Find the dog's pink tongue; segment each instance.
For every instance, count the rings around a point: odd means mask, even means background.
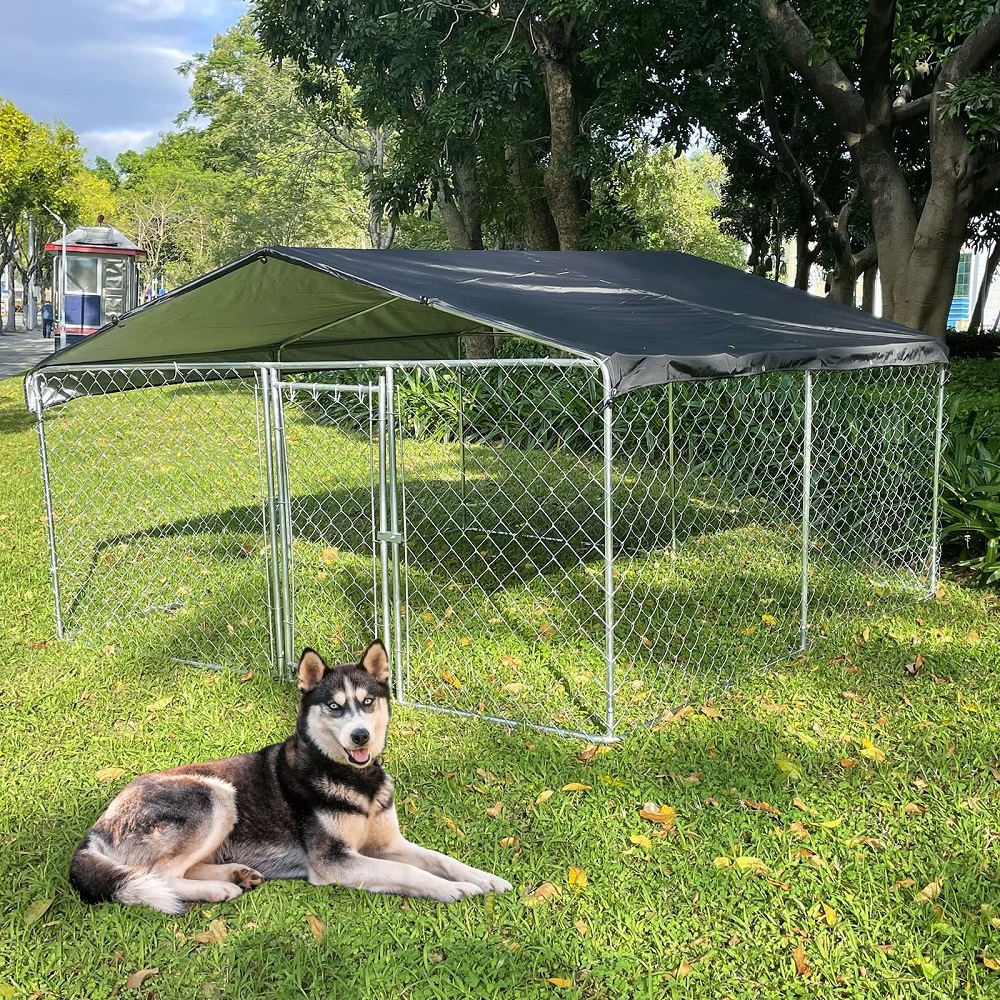
[[[360,764],[366,763],[370,757],[370,751],[366,748],[359,749],[349,751],[351,757],[355,763]]]

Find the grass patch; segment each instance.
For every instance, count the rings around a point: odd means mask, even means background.
[[[125,642],[114,650],[54,642],[35,432],[24,419],[19,381],[0,382],[0,428],[5,474],[0,481],[0,732],[0,997],[123,997],[130,974],[155,967],[142,988],[161,1000],[258,996],[475,997],[920,997],[1000,995],[1000,962],[997,809],[1000,606],[991,594],[947,582],[942,600],[892,611],[830,617],[824,649],[744,679],[728,693],[655,729],[641,728],[607,751],[581,754],[585,744],[402,709],[395,712],[386,762],[396,779],[401,816],[410,838],[511,879],[515,892],[447,907],[297,883],[272,883],[229,905],[197,908],[180,919],[117,906],[85,907],[71,894],[66,873],[70,853],[111,796],[135,773],[243,751],[285,737],[294,719],[295,691],[261,669],[209,671],[138,654]],[[465,648],[448,625],[450,671],[490,640],[505,649],[487,620]],[[640,817],[645,802],[677,810],[673,828]],[[178,539],[147,539],[158,560],[173,559]],[[535,906],[522,901],[546,882],[559,891]],[[202,509],[169,511],[167,521],[208,515],[210,496]],[[314,571],[332,570],[319,548]],[[204,619],[211,620],[212,594],[205,594]]]

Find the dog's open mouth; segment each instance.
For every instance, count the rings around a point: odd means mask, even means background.
[[[369,763],[371,758],[370,752],[368,748],[360,748],[347,751],[349,757],[355,765],[363,766]]]

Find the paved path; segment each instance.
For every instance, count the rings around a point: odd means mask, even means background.
[[[52,353],[54,342],[52,338],[42,339],[40,330],[32,331],[17,330],[11,333],[0,333],[0,378],[22,375],[36,364],[44,357]]]

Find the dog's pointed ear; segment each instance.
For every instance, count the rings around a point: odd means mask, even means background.
[[[376,639],[367,647],[361,659],[361,666],[373,677],[381,683],[388,683],[389,673],[389,663],[386,648],[380,640]]]
[[[306,648],[301,655],[297,670],[298,678],[298,689],[302,692],[308,691],[315,687],[322,679],[327,667],[320,655],[310,648]]]

